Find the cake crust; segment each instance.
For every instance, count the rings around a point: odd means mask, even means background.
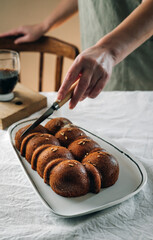
[[[64,197],[79,197],[91,192],[97,194],[103,188],[110,187],[117,182],[119,175],[119,164],[116,158],[103,149],[99,144],[90,137],[80,128],[71,123],[71,121],[65,118],[55,118],[48,121],[44,127],[40,125],[31,132],[27,134],[24,138],[21,137],[22,133],[31,125],[28,125],[18,130],[15,136],[15,145],[18,150],[20,150],[21,155],[31,164],[31,168],[36,171],[44,180],[44,184],[48,184],[54,192]]]
[[[57,131],[58,131],[63,127],[68,124],[71,124],[71,121],[66,118],[65,118],[59,117],[61,118],[54,118],[50,120],[46,123],[45,127],[49,132],[50,134],[55,135]]]

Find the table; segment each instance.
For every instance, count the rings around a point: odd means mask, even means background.
[[[9,141],[9,136],[7,130],[0,131],[0,239],[23,239],[59,239],[65,239],[69,240],[74,239],[92,239],[120,240],[141,239],[145,240],[149,239],[153,239],[153,92],[143,92],[139,91],[129,92],[115,92],[103,92],[95,99],[87,99],[79,103],[77,107],[73,110],[69,110],[68,103],[54,114],[54,117],[67,117],[74,123],[100,136],[107,136],[117,143],[123,146],[142,162],[148,174],[148,181],[144,188],[138,194],[126,201],[116,206],[109,209],[85,216],[71,219],[65,219],[54,214],[44,206],[34,191],[22,170],[18,160],[17,160]],[[57,92],[43,93],[48,98],[48,107],[55,100]],[[30,118],[36,117],[43,113],[44,109],[30,116]]]

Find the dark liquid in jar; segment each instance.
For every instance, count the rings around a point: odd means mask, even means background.
[[[12,92],[12,91],[14,88],[19,78],[18,72],[14,70],[8,69],[0,69],[0,94],[7,94],[11,92]]]

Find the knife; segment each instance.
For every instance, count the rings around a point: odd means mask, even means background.
[[[46,119],[48,116],[52,115],[54,111],[59,109],[61,107],[72,97],[73,93],[73,92],[75,88],[78,83],[79,80],[77,80],[70,88],[66,95],[64,99],[60,101],[58,100],[56,100],[48,110],[41,116],[29,127],[22,133],[21,137],[25,136],[29,131],[33,129]]]

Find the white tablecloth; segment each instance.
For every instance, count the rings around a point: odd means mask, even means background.
[[[72,122],[93,132],[100,136],[106,136],[123,146],[142,162],[148,174],[148,181],[144,188],[138,194],[126,201],[110,209],[102,211],[86,216],[69,219],[65,219],[54,214],[42,204],[23,172],[9,141],[8,132],[0,130],[0,239],[23,239],[57,239],[76,240],[80,239],[95,240],[101,239],[112,240],[121,240],[126,239],[142,240],[153,239],[153,92],[103,92],[95,100],[89,99],[82,102],[73,110],[69,110],[67,104],[54,114],[54,118],[60,116],[69,118]],[[56,93],[46,93],[48,100],[49,107],[56,97]],[[42,110],[37,113],[33,114],[31,118],[38,116],[45,111]]]

